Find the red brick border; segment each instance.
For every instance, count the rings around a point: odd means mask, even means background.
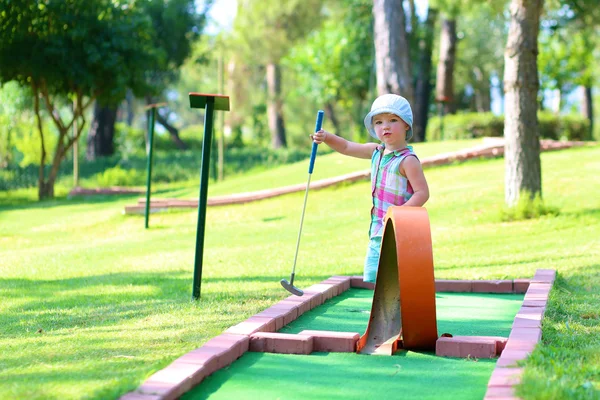
[[[488,400],[501,398],[508,399],[518,399],[515,395],[515,386],[520,383],[523,370],[517,363],[526,359],[542,338],[542,329],[541,325],[551,289],[556,277],[556,270],[546,269],[538,269],[529,285],[521,308],[515,317],[510,335],[505,347],[500,356],[488,384],[488,388],[484,399]]]
[[[276,333],[280,328],[288,324],[307,311],[319,306],[325,301],[342,293],[352,287],[374,290],[374,284],[363,282],[362,276],[333,276],[317,284],[306,288],[302,297],[292,295],[242,322],[229,328],[222,334],[208,341],[202,346],[184,355],[165,368],[152,375],[134,391],[121,396],[119,400],[167,400],[176,399],[216,371],[229,365],[248,351],[264,351],[293,354],[309,354],[315,351],[354,352],[360,333],[305,330],[297,334]],[[517,362],[527,358],[541,338],[541,324],[551,288],[556,276],[556,270],[537,270],[533,279],[499,280],[478,281],[474,280],[436,280],[436,291],[457,292],[522,293],[526,290],[524,302],[516,316],[508,339],[497,337],[477,337],[459,336],[452,338],[443,337],[437,340],[441,346],[449,346],[455,353],[445,355],[452,356],[482,358],[488,355],[492,357],[501,354],[488,384],[486,399],[506,398],[514,400],[514,386],[520,382],[522,368],[515,368]]]

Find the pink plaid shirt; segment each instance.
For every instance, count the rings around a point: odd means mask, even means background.
[[[371,161],[371,179],[373,206],[371,212],[371,222],[369,236],[371,238],[383,235],[383,220],[389,206],[400,206],[407,202],[412,196],[414,192],[407,178],[400,173],[400,164],[408,156],[416,156],[413,150],[412,146],[384,155],[384,146],[379,146],[373,153]]]

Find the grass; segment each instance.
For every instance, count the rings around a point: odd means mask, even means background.
[[[145,378],[232,325],[286,297],[278,282],[291,271],[304,192],[244,205],[208,208],[207,214],[201,302],[190,302],[196,227],[196,210],[152,215],[150,230],[143,230],[143,216],[123,216],[123,205],[131,203],[132,197],[98,198],[33,202],[35,190],[0,195],[0,398],[35,399],[111,399],[136,388]],[[591,399],[600,396],[600,161],[598,146],[542,154],[544,201],[560,210],[560,215],[515,222],[500,222],[503,205],[503,160],[484,160],[426,170],[432,196],[427,206],[430,216],[437,278],[504,278],[531,277],[537,268],[557,268],[559,275],[544,322],[543,343],[526,363],[524,381],[517,394],[526,399]],[[362,182],[309,193],[295,283],[302,288],[336,274],[360,274],[367,240],[370,183]],[[249,184],[265,184],[256,174],[243,179]],[[322,158],[316,162],[315,173],[326,165]]]

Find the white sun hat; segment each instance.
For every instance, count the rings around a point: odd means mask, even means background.
[[[394,114],[401,118],[410,128],[406,134],[406,140],[410,140],[412,137],[412,133],[413,115],[411,107],[409,103],[404,97],[393,94],[384,94],[386,95],[379,96],[373,103],[370,111],[364,119],[364,124],[372,137],[379,139],[376,134],[373,126],[372,119],[375,116],[380,114],[389,113]]]

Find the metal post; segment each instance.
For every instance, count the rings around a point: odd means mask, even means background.
[[[212,96],[206,99],[205,112],[205,116],[204,135],[202,145],[201,170],[200,191],[199,196],[198,213],[194,269],[193,286],[193,299],[200,299],[201,286],[203,251],[205,227],[208,188],[209,178],[210,154],[212,140],[213,122],[214,106],[215,100]]]
[[[149,225],[150,204],[151,190],[151,182],[153,150],[153,136],[154,132],[155,118],[156,108],[152,107],[148,112],[148,136],[147,159],[147,169],[146,192],[145,217],[145,228],[147,229]]]

